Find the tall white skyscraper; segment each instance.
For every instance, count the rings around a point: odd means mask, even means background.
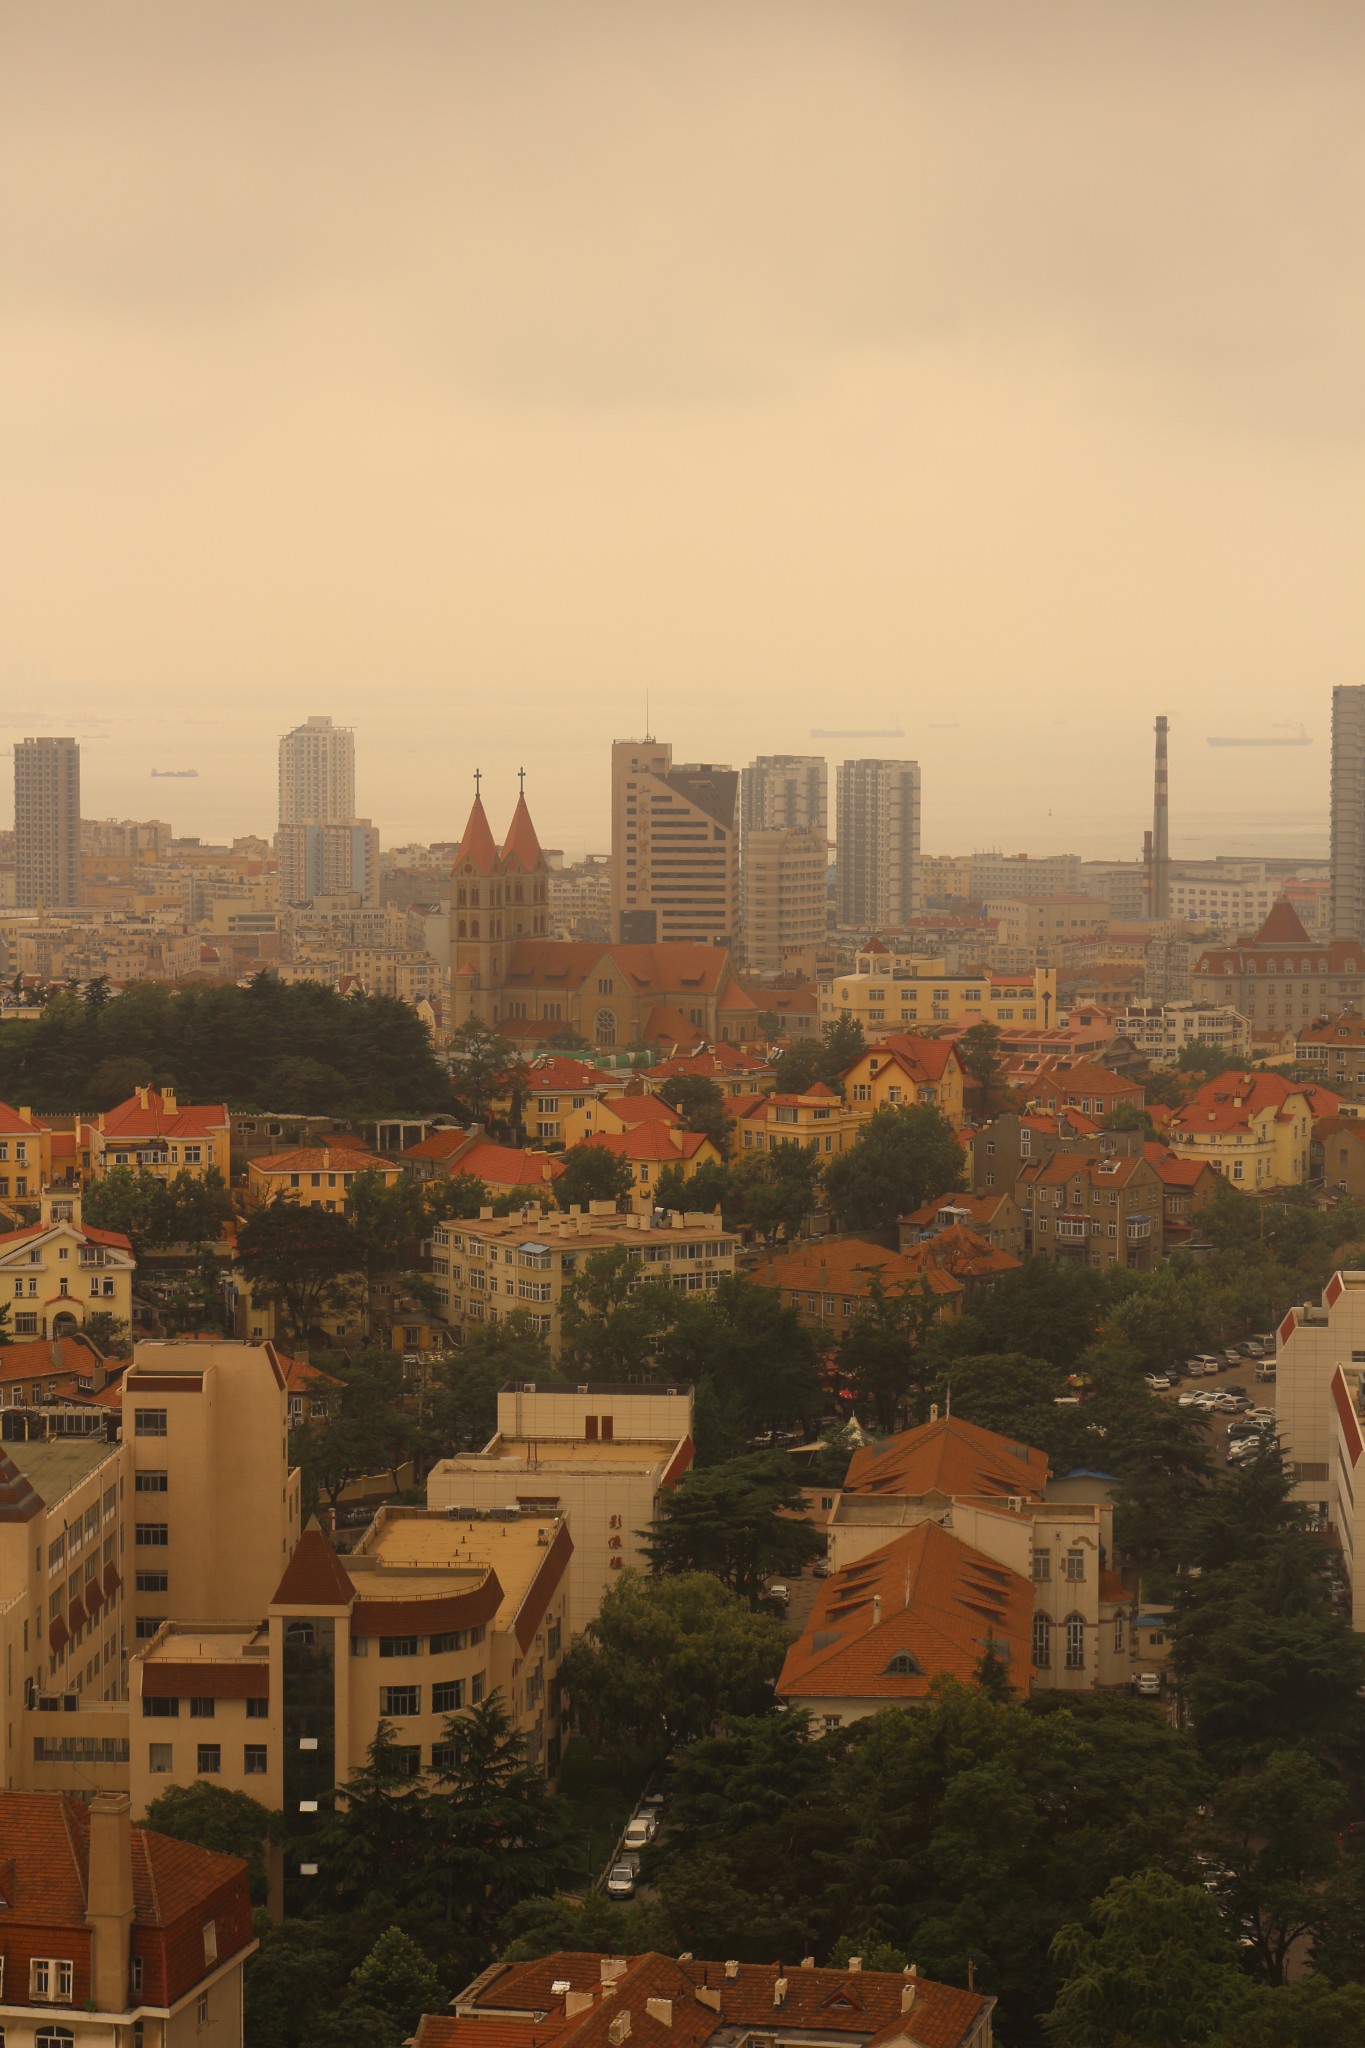
[[[837,770],[837,816],[838,924],[865,932],[901,926],[919,909],[920,769],[915,761],[871,760],[844,761]]]
[[[741,830],[812,830],[827,834],[827,808],[828,764],[823,756],[778,755],[758,758],[743,770],[741,777]]]
[[[1365,940],[1365,685],[1346,685],[1333,688],[1330,818],[1330,932],[1332,937]]]
[[[16,860],[16,898],[19,908],[76,906],[80,899],[80,749],[73,737],[24,738],[14,749]]]
[[[759,972],[815,972],[816,954],[825,934],[828,849],[827,801],[828,767],[824,757],[783,755],[758,758],[741,771],[740,809],[741,919],[743,952],[748,967]]]
[[[354,734],[350,728],[335,727],[330,717],[314,716],[282,737],[279,746],[279,823],[292,825],[310,822],[343,822],[355,817],[355,777]]]

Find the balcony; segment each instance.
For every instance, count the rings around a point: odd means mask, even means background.
[[[1127,1237],[1129,1242],[1138,1242],[1146,1240],[1151,1236],[1152,1228],[1152,1220],[1147,1217],[1136,1217],[1128,1220],[1127,1227]]]
[[[1090,1232],[1090,1219],[1083,1217],[1059,1216],[1056,1221],[1055,1228],[1057,1237],[1067,1239],[1084,1239]]]

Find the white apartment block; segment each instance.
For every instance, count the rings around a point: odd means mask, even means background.
[[[844,761],[837,770],[837,915],[840,926],[867,932],[904,925],[920,908],[922,900],[919,875],[920,821],[920,770],[917,762],[868,759]]]
[[[1225,1053],[1229,1067],[1245,1065],[1251,1058],[1251,1022],[1230,1007],[1189,1002],[1137,1004],[1123,1013],[1118,1023],[1118,1034],[1130,1038],[1138,1052],[1155,1068],[1174,1068],[1184,1047],[1196,1042],[1218,1046]]]
[[[336,822],[355,818],[354,735],[352,729],[334,726],[330,717],[314,716],[282,737],[279,744],[279,824],[298,824],[310,821]]]
[[[1365,1364],[1365,1272],[1344,1271],[1333,1274],[1318,1303],[1305,1303],[1289,1309],[1278,1330],[1274,1403],[1278,1435],[1292,1482],[1292,1496],[1320,1513],[1331,1516],[1334,1501],[1337,1419],[1332,1385],[1338,1368]]]

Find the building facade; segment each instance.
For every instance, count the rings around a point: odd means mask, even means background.
[[[1338,1103],[1329,1090],[1309,1084],[1294,1084],[1275,1073],[1232,1070],[1205,1083],[1173,1114],[1165,1131],[1166,1142],[1177,1157],[1206,1162],[1248,1193],[1307,1184],[1311,1169],[1310,1146],[1314,1116],[1335,1113]]]
[[[180,1105],[173,1089],[144,1087],[115,1107],[79,1125],[81,1174],[99,1177],[115,1166],[146,1172],[167,1181],[184,1172],[197,1180],[216,1168],[226,1184],[231,1170],[231,1125],[226,1104]]]
[[[922,907],[919,874],[921,772],[917,762],[865,759],[844,761],[837,770],[837,921],[843,927],[867,931],[904,925]]]
[[[1164,1207],[1162,1183],[1154,1167],[1140,1154],[1090,1158],[1058,1150],[1042,1161],[1020,1167],[1013,1192],[1024,1219],[1030,1255],[1057,1265],[1119,1266],[1142,1272],[1151,1271],[1161,1257]]]
[[[336,822],[352,820],[356,812],[354,732],[349,728],[335,726],[330,717],[313,716],[283,736],[279,744],[278,822],[284,827],[311,822]]]
[[[79,1193],[46,1191],[41,1198],[41,1221],[0,1237],[0,1301],[10,1308],[8,1331],[13,1338],[59,1338],[72,1335],[95,1313],[111,1315],[126,1330],[131,1327],[134,1257],[130,1241],[122,1233],[103,1231],[81,1224]]]
[[[1058,1003],[1057,974],[1054,968],[1030,968],[1016,975],[983,970],[974,974],[948,973],[943,961],[898,957],[876,942],[860,950],[854,973],[828,977],[820,983],[821,1023],[843,1016],[858,1020],[869,1039],[895,1030],[966,1029],[983,1022],[1005,1029],[1036,1024],[1046,1028],[1055,1021]]]
[[[1327,943],[1310,938],[1290,902],[1280,898],[1253,938],[1206,948],[1196,956],[1190,975],[1190,996],[1201,1005],[1230,1007],[1248,1020],[1254,1032],[1277,1030],[1298,1031],[1315,1018],[1365,1002],[1365,940],[1337,936]]]
[[[746,965],[753,973],[775,973],[813,959],[824,938],[827,922],[828,843],[823,829],[765,828],[746,831],[741,871],[741,919],[743,952]]]
[[[1174,1069],[1184,1048],[1195,1043],[1219,1047],[1230,1065],[1245,1064],[1251,1056],[1252,1034],[1250,1021],[1229,1006],[1191,1002],[1133,1004],[1125,1009],[1118,1020],[1118,1030],[1153,1069]]]
[[[650,740],[612,743],[612,938],[628,943],[732,944],[739,923],[739,776],[733,769],[708,765],[674,766],[671,745]]]
[[[14,746],[16,901],[18,908],[75,906],[81,899],[80,747],[73,738],[25,738]]]
[[[367,819],[349,818],[335,821],[311,820],[281,825],[276,836],[280,904],[300,904],[318,897],[357,896],[364,907],[379,907],[379,830]]]
[[[1332,937],[1365,947],[1365,685],[1340,685],[1333,689],[1330,806],[1330,928]]]
[[[1365,1086],[1365,1014],[1349,1009],[1330,1017],[1319,1017],[1298,1032],[1295,1047],[1295,1061],[1311,1073],[1314,1079],[1331,1088],[1337,1094],[1358,1102]]]

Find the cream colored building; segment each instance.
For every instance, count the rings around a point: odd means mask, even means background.
[[[172,1088],[139,1087],[126,1101],[80,1125],[80,1156],[83,1173],[99,1176],[116,1166],[149,1172],[162,1179],[173,1179],[182,1171],[200,1179],[215,1167],[226,1182],[230,1179],[230,1124],[226,1105],[180,1105]]]
[[[1154,1068],[1174,1068],[1185,1047],[1196,1042],[1218,1047],[1230,1066],[1247,1064],[1253,1051],[1251,1022],[1230,1007],[1193,1002],[1134,1004],[1124,1011],[1117,1020],[1118,1035],[1129,1038],[1139,1054]]]
[[[1291,1308],[1281,1322],[1277,1334],[1273,1399],[1277,1431],[1295,1499],[1324,1514],[1329,1513],[1336,1483],[1333,1464],[1336,1424],[1332,1380],[1337,1367],[1365,1359],[1365,1272],[1345,1270],[1334,1273],[1318,1301],[1306,1301]]]
[[[750,830],[745,834],[741,878],[742,949],[747,967],[754,973],[779,973],[795,959],[806,959],[822,942],[826,931],[828,851],[825,830],[787,829]]]
[[[248,1202],[253,1206],[267,1204],[279,1196],[302,1207],[313,1207],[344,1214],[350,1189],[358,1173],[376,1173],[388,1188],[400,1178],[402,1169],[393,1161],[371,1152],[355,1142],[340,1141],[318,1147],[299,1147],[253,1159],[248,1163]]]
[[[261,1614],[299,1538],[300,1478],[289,1466],[286,1373],[272,1345],[217,1342],[139,1342],[123,1382],[123,1435],[129,1453],[126,1576],[131,1582],[129,1644],[149,1640],[167,1619],[236,1620]]]
[[[719,1212],[674,1212],[665,1225],[639,1213],[620,1214],[611,1202],[592,1202],[586,1211],[573,1208],[566,1214],[523,1213],[498,1219],[486,1212],[477,1220],[447,1221],[432,1232],[431,1272],[441,1314],[456,1329],[495,1323],[517,1311],[527,1313],[556,1356],[561,1345],[561,1298],[591,1256],[620,1247],[632,1255],[645,1277],[663,1279],[689,1293],[712,1293],[721,1278],[734,1274],[738,1238],[722,1227]]]
[[[1040,964],[1055,964],[1057,950],[1079,938],[1103,933],[1110,919],[1093,896],[1079,893],[1033,898],[987,900],[986,913],[997,925],[997,944],[1029,952]]]
[[[882,1107],[934,1106],[959,1130],[965,1121],[964,1094],[966,1074],[953,1041],[898,1033],[870,1045],[846,1071],[844,1081],[845,1097],[855,1113],[868,1120]]]
[[[463,1506],[504,1510],[520,1508],[565,1516],[574,1544],[569,1576],[569,1615],[571,1631],[579,1634],[622,1569],[648,1570],[642,1539],[658,1512],[660,1494],[676,1485],[694,1461],[692,1388],[594,1383],[586,1387],[513,1385],[498,1393],[498,1430],[483,1451],[440,1460],[427,1479],[428,1506],[448,1512]]]
[[[1055,1023],[1057,1016],[1057,974],[1055,968],[1037,968],[1012,975],[983,970],[974,974],[948,974],[942,961],[883,953],[880,966],[877,955],[864,951],[857,956],[857,972],[824,979],[820,985],[820,1012],[822,1024],[843,1016],[860,1022],[868,1041],[898,1030],[963,1029],[985,1022],[1007,1029],[1019,1025]]]
[[[1309,1177],[1311,1136],[1314,1114],[1336,1109],[1336,1098],[1320,1087],[1314,1096],[1276,1073],[1231,1071],[1211,1079],[1174,1113],[1164,1135],[1171,1150],[1181,1158],[1208,1164],[1248,1192],[1305,1185]]]
[[[315,1527],[307,1530],[257,1621],[168,1626],[133,1659],[130,1673],[131,1793],[137,1812],[169,1784],[209,1781],[285,1812],[292,1837],[308,1836],[311,1816],[365,1759],[381,1722],[389,1724],[412,1778],[453,1761],[448,1721],[497,1693],[525,1742],[528,1756],[549,1778],[557,1776],[561,1752],[559,1666],[568,1644],[568,1567],[573,1545],[562,1519],[534,1508],[462,1514],[386,1506],[344,1559]],[[312,1870],[306,1856],[283,1872],[284,1900],[291,1911],[306,1899]]]
[[[712,944],[732,941],[739,923],[738,774],[732,769],[708,765],[674,766],[671,745],[650,739],[612,743],[611,939],[619,942]]]
[[[41,1221],[0,1238],[0,1301],[10,1308],[8,1329],[12,1338],[56,1338],[72,1334],[94,1313],[109,1313],[127,1329],[131,1325],[134,1260],[131,1244],[124,1235],[81,1225],[79,1194],[70,1189],[48,1190],[40,1198]]]

